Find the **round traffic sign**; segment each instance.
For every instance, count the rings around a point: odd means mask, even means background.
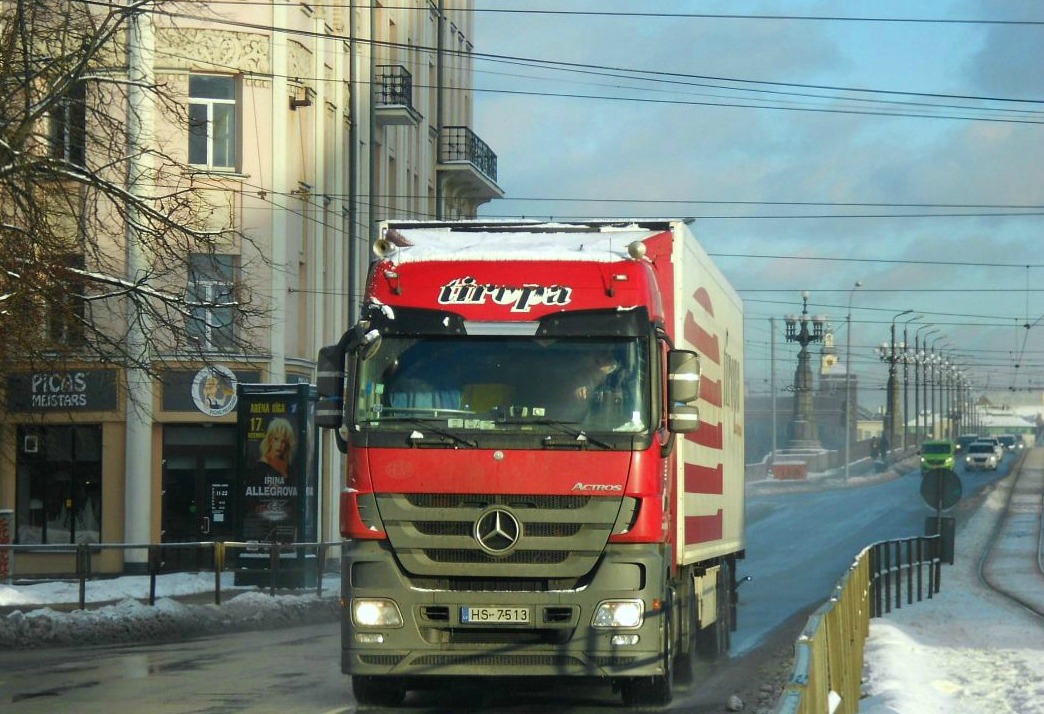
[[[923,475],[920,492],[925,503],[931,508],[942,510],[950,509],[958,503],[962,495],[962,484],[957,474],[952,470],[944,468],[937,468],[929,471]]]

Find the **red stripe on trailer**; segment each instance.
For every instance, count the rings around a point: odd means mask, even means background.
[[[685,339],[695,347],[697,351],[716,364],[720,364],[721,362],[718,337],[708,332],[698,325],[695,318],[691,312],[687,312],[684,329]]]
[[[716,467],[708,467],[696,464],[686,463],[684,468],[685,474],[685,491],[689,493],[696,493],[718,495],[723,495],[723,465],[719,463]]]
[[[723,447],[723,430],[720,423],[714,425],[701,421],[700,426],[696,430],[685,435],[686,440],[712,449],[721,450]]]
[[[701,305],[708,314],[713,317],[714,315],[714,311],[710,296],[707,290],[701,287],[702,288],[697,289],[693,296],[694,300],[700,305]]]
[[[722,407],[722,385],[720,380],[712,380],[701,377],[700,382],[700,398],[712,405],[718,407]]]
[[[721,540],[723,536],[723,511],[719,508],[714,516],[686,516],[685,521],[686,544],[690,545],[698,543],[711,542]]]

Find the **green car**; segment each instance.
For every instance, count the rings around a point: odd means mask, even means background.
[[[920,451],[920,463],[922,473],[938,468],[953,470],[955,466],[955,445],[951,440],[927,440],[922,443]]]

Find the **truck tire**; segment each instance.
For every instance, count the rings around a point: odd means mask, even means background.
[[[673,632],[670,619],[670,613],[665,613],[664,638],[662,657],[664,673],[649,677],[637,677],[626,680],[622,686],[622,698],[624,705],[641,710],[650,710],[659,709],[668,705],[672,699],[674,653]]]
[[[406,694],[406,688],[403,682],[397,678],[382,676],[357,676],[352,676],[352,687],[353,695],[358,704],[369,706],[392,707],[400,705],[404,701]]]
[[[727,653],[730,646],[731,637],[729,575],[726,564],[721,565],[716,585],[717,615],[715,622],[697,632],[697,648],[702,659],[710,661],[715,661]]]
[[[698,656],[699,649],[698,634],[699,626],[697,616],[698,611],[695,594],[690,586],[686,598],[686,607],[682,616],[688,620],[688,640],[687,647],[681,646],[675,660],[674,672],[675,682],[682,685],[691,685],[697,680]]]

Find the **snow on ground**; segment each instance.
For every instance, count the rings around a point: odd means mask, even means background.
[[[179,573],[157,576],[156,605],[150,606],[141,600],[148,597],[149,577],[127,576],[87,582],[85,593],[89,609],[69,611],[66,606],[79,600],[79,582],[47,582],[13,585],[0,584],[0,607],[6,615],[0,617],[0,647],[28,647],[139,641],[192,636],[224,630],[230,631],[336,619],[339,582],[336,576],[324,576],[322,597],[316,597],[314,589],[291,594],[270,595],[263,588],[234,586],[232,573],[223,574],[221,605],[213,604],[214,577],[212,573]]]
[[[871,622],[865,655],[864,696],[858,710],[863,714],[1044,714],[1044,621],[982,585],[977,576],[980,558],[1004,505],[1007,488],[994,489],[972,518],[958,531],[956,564],[943,567],[941,590],[934,598],[901,608]],[[1031,538],[1019,543],[1021,533],[1005,533],[1006,546],[1014,544],[1023,554],[1022,566],[1007,573],[1007,581],[1015,592],[1044,592],[1044,579],[1033,565],[1037,554]]]

